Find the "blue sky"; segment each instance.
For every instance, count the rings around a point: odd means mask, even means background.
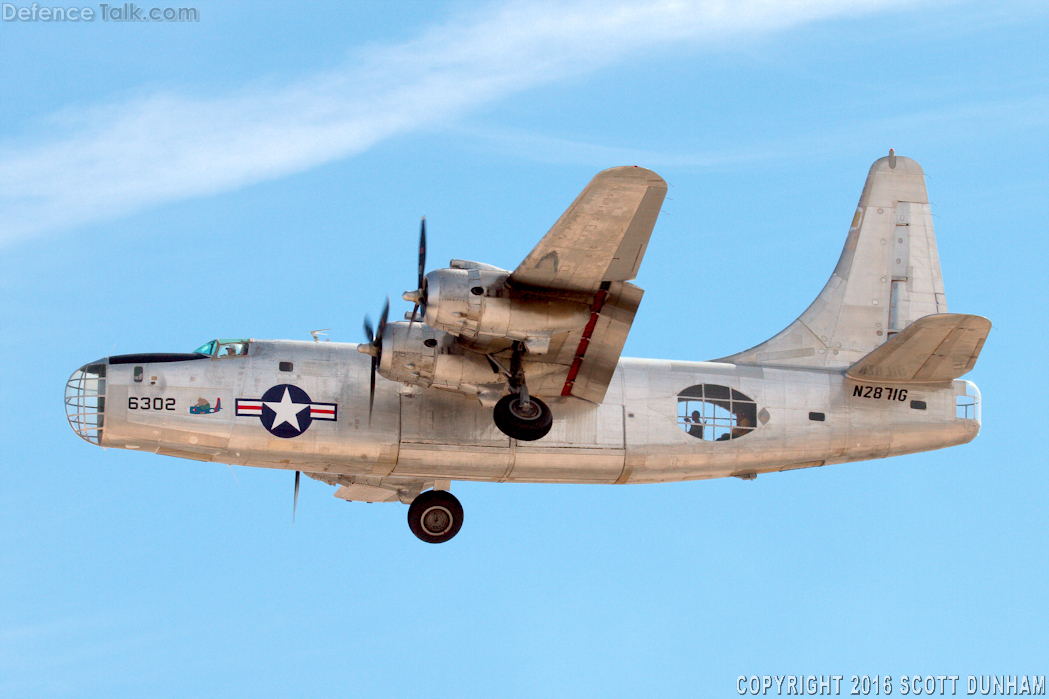
[[[891,674],[898,692],[900,674],[1047,674],[1047,440],[1038,415],[1045,393],[1049,66],[1049,11],[1044,3],[889,2],[699,2],[671,3],[198,3],[195,23],[0,23],[0,333],[6,377],[0,382],[0,694],[13,697],[358,696],[735,696],[739,674],[842,674]],[[323,483],[304,482],[295,526],[291,524],[292,474],[92,448],[70,433],[60,401],[65,380],[82,363],[114,352],[190,350],[214,336],[307,339],[309,330],[330,327],[333,341],[360,341],[362,317],[413,286],[418,217],[428,216],[430,268],[456,257],[515,267],[596,171],[633,163],[658,171],[671,186],[637,282],[647,291],[624,352],[632,356],[709,359],[752,346],[789,324],[822,288],[838,257],[869,165],[892,147],[926,168],[949,308],[990,317],[995,326],[971,378],[984,392],[984,432],[970,445],[943,451],[757,478],[629,487],[454,484],[467,512],[463,531],[449,545],[426,546],[409,535],[403,506],[341,503]]]

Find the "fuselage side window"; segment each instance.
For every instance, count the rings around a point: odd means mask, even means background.
[[[728,387],[714,384],[702,384],[689,387],[678,394],[678,423],[682,430],[693,437],[708,441],[726,441],[747,435],[756,427],[757,413],[756,403],[748,396]]]

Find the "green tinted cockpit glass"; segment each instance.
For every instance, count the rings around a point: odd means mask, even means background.
[[[194,352],[200,354],[204,354],[209,356],[213,355],[215,348],[217,344],[217,340],[213,340],[197,348]]]

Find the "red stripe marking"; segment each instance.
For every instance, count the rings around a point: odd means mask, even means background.
[[[600,314],[608,292],[602,288],[596,295],[590,319],[584,330],[561,394],[563,396],[571,395],[576,379]]]
[[[332,409],[323,409],[311,407],[311,413],[323,414],[334,415],[336,410]]]

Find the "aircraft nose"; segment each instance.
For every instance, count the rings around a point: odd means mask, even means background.
[[[65,403],[68,420],[75,433],[83,439],[93,444],[100,445],[104,423],[106,384],[106,377],[108,365],[108,357],[85,365],[73,373],[67,382],[65,393]]]

